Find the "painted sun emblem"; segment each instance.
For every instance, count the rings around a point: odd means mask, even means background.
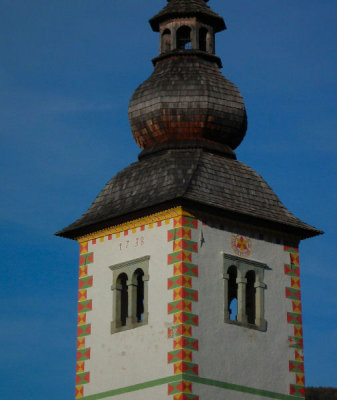
[[[232,235],[231,243],[234,253],[240,256],[247,257],[251,254],[252,243],[250,239],[241,235]]]

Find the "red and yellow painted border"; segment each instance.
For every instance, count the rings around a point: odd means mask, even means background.
[[[137,219],[130,221],[95,232],[89,234],[78,238],[79,243],[85,243],[91,240],[94,245],[98,241],[103,242],[106,240],[112,240],[112,238],[118,238],[139,232],[141,232],[147,229],[151,229],[157,226],[158,227],[162,226],[162,224],[168,225],[171,219],[178,217],[181,215],[192,215],[182,210],[184,209],[181,206],[173,208],[167,210],[156,213]]]
[[[289,346],[294,349],[293,357],[289,362],[289,371],[294,374],[294,383],[290,383],[290,395],[305,397],[305,380],[304,369],[303,346],[302,312],[300,276],[299,257],[299,252],[297,248],[286,246],[284,246],[284,250],[289,254],[289,264],[284,264],[284,270],[285,274],[289,279],[289,286],[286,287],[285,292],[286,297],[291,303],[291,312],[287,312],[287,322],[292,326],[293,332],[293,336],[288,337]]]
[[[168,337],[173,340],[173,350],[168,353],[168,363],[173,365],[174,376],[177,376],[177,381],[168,383],[168,395],[173,395],[174,400],[199,400],[198,396],[193,394],[192,387],[191,377],[199,375],[198,364],[193,362],[193,353],[197,351],[199,346],[198,340],[193,337],[194,330],[199,324],[198,316],[192,312],[194,303],[198,301],[198,291],[193,288],[193,280],[198,278],[198,266],[193,263],[193,257],[198,251],[198,243],[192,240],[192,231],[198,228],[198,220],[188,214],[186,216],[181,209],[181,215],[173,219],[173,229],[168,230],[168,242],[172,244],[172,253],[169,253],[167,262],[169,267],[173,267],[173,276],[168,279],[168,289],[173,291],[173,301],[168,304],[168,314],[173,315],[173,324],[168,330]]]
[[[90,383],[90,373],[86,368],[86,361],[90,359],[91,353],[91,348],[86,346],[86,339],[91,333],[91,325],[87,320],[87,315],[92,309],[92,299],[89,298],[88,293],[93,285],[93,276],[89,274],[89,267],[94,261],[94,253],[88,251],[88,242],[82,242],[80,246],[79,275],[78,304],[78,316],[77,339],[76,377],[75,396],[76,400],[84,396],[84,385]]]

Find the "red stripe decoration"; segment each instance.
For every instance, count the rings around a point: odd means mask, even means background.
[[[190,395],[183,393],[179,393],[181,394],[175,394],[174,396],[174,400],[199,400],[199,396],[190,394]]]
[[[88,325],[84,325],[78,326],[77,333],[77,335],[78,337],[90,335],[91,333],[91,324],[86,324]]]
[[[297,275],[295,276],[299,277],[300,271],[299,267],[292,266],[287,264],[284,265],[284,270],[286,275]]]
[[[300,290],[295,290],[290,288],[286,288],[286,298],[295,298],[299,300],[301,300],[301,294]]]
[[[199,343],[198,340],[190,338],[186,338],[182,336],[181,336],[174,340],[174,347],[175,349],[182,348],[188,348],[193,350],[198,351],[199,347]]]
[[[192,303],[188,301],[184,300],[180,300],[177,304],[171,303],[168,304],[168,314],[170,314],[177,311],[182,311],[191,312],[192,310]]]
[[[300,314],[292,313],[288,312],[287,315],[287,322],[293,324],[297,324],[301,325],[302,323],[302,315]]]
[[[76,385],[89,383],[90,381],[90,372],[86,372],[84,373],[83,373],[76,375]]]
[[[79,302],[78,305],[78,313],[81,313],[86,312],[90,310],[91,312],[92,308],[92,300],[85,300],[87,301]]]
[[[292,372],[297,372],[304,373],[304,366],[303,362],[299,362],[289,361],[289,371]]]
[[[89,276],[91,277],[81,278],[79,281],[79,288],[80,290],[85,288],[92,287],[93,285],[93,276]]]
[[[192,278],[189,276],[181,275],[181,276],[169,278],[168,281],[168,289],[170,289],[179,286],[184,287],[191,288],[192,284]]]
[[[190,325],[182,324],[180,325],[168,328],[168,338],[174,338],[180,335],[183,336],[191,337],[192,335],[192,328]]]
[[[80,351],[77,351],[77,361],[90,359],[90,348],[86,348],[88,349],[84,349]]]
[[[290,387],[290,395],[301,396],[301,397],[305,397],[305,388],[301,386],[291,384]]]
[[[174,373],[175,375],[185,373],[190,373],[190,374],[198,376],[199,375],[198,366],[199,365],[183,361],[181,361],[174,364]]]
[[[194,314],[184,313],[186,312],[182,312],[174,314],[174,323],[177,324],[188,324],[196,326],[198,326],[199,323],[198,316]]]
[[[195,265],[182,262],[174,264],[174,276],[186,274],[190,276],[198,277],[198,266]]]

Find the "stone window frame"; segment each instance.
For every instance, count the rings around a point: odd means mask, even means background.
[[[125,262],[116,264],[109,267],[112,272],[112,286],[111,286],[113,301],[113,308],[111,326],[111,334],[115,333],[140,327],[148,324],[148,293],[149,271],[149,264],[150,256],[145,256]],[[128,297],[128,315],[126,319],[126,325],[122,325],[122,323],[118,316],[121,305],[120,304],[120,295],[117,281],[119,276],[123,273],[127,275]],[[135,273],[139,268],[144,272],[143,278],[144,285],[144,309],[142,321],[137,321],[137,286],[135,280]]]
[[[224,322],[262,331],[266,331],[267,327],[267,323],[264,317],[264,292],[266,285],[264,282],[264,272],[268,267],[266,264],[259,262],[224,253],[222,253],[223,259],[223,276],[222,276],[224,283]],[[255,297],[255,324],[248,323],[246,312],[246,286],[247,282],[246,275],[250,271],[255,271],[255,282],[254,286],[256,290]],[[237,321],[230,320],[228,298],[228,286],[229,276],[228,271],[231,266],[236,267],[237,273],[236,282],[238,286],[237,291]]]

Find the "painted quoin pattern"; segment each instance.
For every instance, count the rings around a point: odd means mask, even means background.
[[[87,316],[88,312],[92,311],[92,301],[89,297],[88,293],[93,285],[93,277],[88,271],[94,260],[94,256],[93,252],[88,252],[88,242],[80,243],[79,279],[78,306],[78,317],[77,340],[76,374],[75,399],[82,398],[84,394],[84,385],[90,383],[90,372],[86,370],[86,361],[90,359],[91,348],[86,347],[86,337],[91,334],[91,324],[87,322]]]
[[[168,255],[168,263],[169,267],[173,267],[173,276],[168,279],[168,289],[173,292],[173,301],[168,304],[168,313],[173,315],[173,324],[168,330],[168,337],[173,340],[173,351],[168,352],[168,363],[173,363],[174,373],[177,377],[177,381],[168,384],[168,394],[173,396],[174,400],[197,400],[199,397],[192,392],[192,383],[187,377],[198,375],[198,365],[193,362],[193,353],[198,350],[198,340],[193,337],[197,326],[199,325],[198,316],[193,313],[193,303],[198,301],[198,291],[193,289],[193,280],[198,278],[198,266],[193,263],[193,255],[198,252],[198,243],[191,240],[192,236],[192,231],[198,228],[198,222],[195,218],[182,215],[173,219],[174,228],[168,231],[168,241],[172,242],[173,252]]]
[[[285,274],[289,277],[290,283],[289,287],[286,287],[285,294],[286,292],[286,298],[291,301],[292,312],[287,312],[287,321],[293,329],[293,335],[288,338],[290,347],[294,349],[293,359],[289,360],[289,371],[294,374],[295,382],[290,384],[290,395],[305,397],[305,383],[304,368],[303,345],[302,311],[301,298],[300,276],[299,257],[299,253],[297,248],[285,246],[284,250],[289,253],[290,260],[289,264],[285,264],[284,268]]]

